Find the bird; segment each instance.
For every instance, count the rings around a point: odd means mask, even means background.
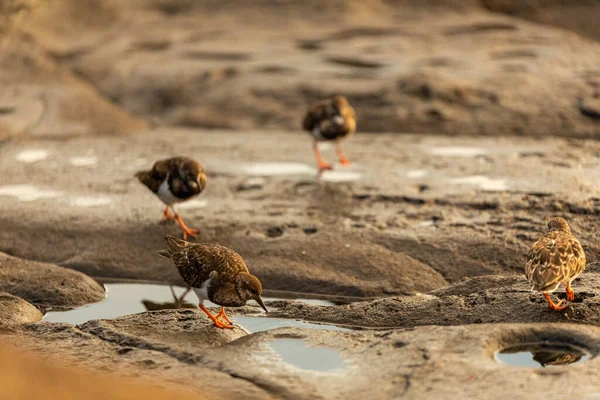
[[[531,351],[534,360],[538,362],[543,367],[548,365],[553,366],[562,365],[566,365],[578,362],[583,358],[584,354],[579,353],[575,352],[566,352],[566,350],[553,350],[549,349],[547,350]]]
[[[315,103],[308,109],[303,120],[303,129],[310,132],[313,138],[313,149],[317,162],[319,173],[333,168],[322,157],[318,147],[318,142],[331,141],[336,143],[336,152],[342,166],[349,166],[350,163],[343,153],[341,142],[356,131],[356,118],[354,109],[351,107],[346,97],[339,95],[332,98]]]
[[[151,190],[162,202],[166,204],[166,208],[163,214],[163,220],[177,220],[183,231],[183,238],[194,237],[198,234],[199,230],[189,228],[182,219],[175,209],[175,204],[186,201],[200,194],[206,186],[207,181],[207,177],[201,164],[191,158],[185,157],[173,157],[167,159],[156,161],[151,170],[140,171],[135,174],[139,181]],[[174,215],[170,213],[169,208],[173,209]]]
[[[255,300],[264,310],[268,312],[261,297],[262,287],[260,280],[250,273],[242,257],[232,249],[221,245],[206,243],[193,243],[182,240],[170,235],[165,235],[165,242],[167,249],[159,251],[159,255],[172,260],[184,281],[189,285],[199,298],[199,307],[212,321],[216,327],[229,329],[233,328],[232,323],[225,312],[225,307],[239,307],[245,305],[248,300]],[[214,317],[204,305],[205,299],[222,306],[219,314]]]
[[[549,293],[553,292],[561,285],[566,285],[566,299],[571,302],[576,298],[571,286],[572,281],[583,272],[586,262],[584,251],[578,239],[573,236],[566,220],[555,216],[548,221],[548,232],[534,244],[528,254],[525,269],[525,274],[534,291],[543,292],[545,298],[553,310],[560,311],[564,310],[568,305],[562,306],[563,300],[556,304],[551,299]]]

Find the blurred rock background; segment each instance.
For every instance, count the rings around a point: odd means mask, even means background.
[[[0,51],[1,82],[4,88],[0,97],[0,125],[5,136],[22,134],[55,136],[135,132],[151,124],[230,129],[271,128],[298,130],[303,110],[309,102],[343,92],[357,108],[360,132],[407,132],[443,134],[596,137],[600,131],[600,29],[596,17],[600,11],[600,1],[491,1],[376,1],[340,0],[332,1],[264,0],[260,2],[167,0],[53,0],[3,1],[3,31],[13,30]]]

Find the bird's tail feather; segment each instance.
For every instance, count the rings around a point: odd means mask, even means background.
[[[181,252],[188,244],[189,243],[183,240],[167,234],[166,236],[165,234],[165,243],[168,251],[169,257],[174,254]]]
[[[158,254],[163,257],[168,258],[170,259],[171,257],[170,258],[170,253],[166,250],[162,250],[158,251]]]

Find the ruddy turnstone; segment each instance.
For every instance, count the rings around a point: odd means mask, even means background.
[[[324,141],[335,141],[337,154],[342,165],[346,166],[350,165],[349,160],[343,155],[341,141],[356,131],[356,118],[354,109],[350,106],[347,100],[344,96],[336,96],[330,99],[318,102],[311,106],[306,113],[303,122],[303,128],[311,133],[314,139],[313,148],[320,173],[325,170],[331,170],[332,168],[322,157],[318,147],[318,143]]]
[[[199,307],[213,322],[216,327],[232,329],[231,321],[225,313],[224,307],[239,307],[245,305],[248,300],[255,300],[266,312],[267,310],[261,298],[262,286],[258,278],[249,273],[244,261],[238,253],[226,247],[214,244],[200,243],[190,243],[166,234],[165,239],[167,249],[159,252],[161,256],[169,258],[173,261],[184,281],[191,287],[200,300]],[[208,300],[223,307],[217,316],[212,315],[204,305],[204,300]],[[222,317],[226,322],[221,321]]]
[[[137,172],[135,176],[154,193],[158,196],[161,201],[166,204],[166,208],[164,212],[163,219],[172,220],[176,219],[183,230],[183,237],[185,240],[189,236],[193,237],[198,233],[198,229],[190,229],[183,221],[175,209],[175,204],[186,201],[196,196],[202,192],[206,185],[207,178],[202,166],[195,160],[185,157],[175,157],[158,161],[153,166],[151,170]],[[174,216],[169,212],[169,208],[173,208]]]
[[[549,293],[553,292],[562,284],[566,285],[566,297],[568,301],[573,301],[575,297],[574,292],[571,287],[571,283],[585,268],[586,260],[584,252],[580,243],[572,234],[567,222],[562,218],[556,217],[549,220],[548,224],[549,232],[535,243],[528,254],[525,269],[525,274],[533,289],[543,293],[551,308],[559,311],[565,309],[568,305],[562,306],[563,300],[556,304],[550,298]]]

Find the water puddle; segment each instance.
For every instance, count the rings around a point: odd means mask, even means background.
[[[456,157],[473,157],[485,155],[489,153],[489,151],[483,148],[469,147],[448,146],[446,147],[435,147],[430,150],[431,154],[439,156]]]
[[[489,177],[480,175],[466,177],[449,179],[451,184],[464,184],[477,186],[481,189],[487,191],[503,191],[508,190],[508,186],[506,182],[502,179],[493,179]]]
[[[329,372],[346,368],[346,364],[341,357],[339,352],[333,349],[325,347],[313,347],[307,346],[303,340],[299,339],[289,339],[277,339],[272,341],[268,344],[271,350],[278,354],[282,361],[299,369],[320,372]]]
[[[112,319],[141,312],[167,309],[190,308],[194,309],[198,307],[198,300],[195,294],[190,292],[183,296],[186,291],[184,287],[154,284],[106,284],[106,299],[100,302],[81,307],[73,310],[57,312],[48,312],[44,317],[45,322],[62,322],[77,325],[94,319]],[[348,330],[334,326],[322,325],[287,319],[271,318],[258,313],[259,316],[234,316],[232,320],[250,333],[285,327],[295,327],[334,330]],[[294,299],[308,304],[327,305],[333,305],[333,303],[324,300],[302,299]],[[283,299],[264,297],[265,302]],[[208,307],[219,307],[208,301],[204,303]]]
[[[194,199],[192,200],[186,201],[179,204],[177,204],[177,209],[193,209],[202,208],[206,207],[208,203],[207,200],[201,199]]]
[[[19,152],[16,156],[16,160],[20,162],[27,163],[33,163],[41,161],[47,159],[49,154],[48,150],[38,149],[32,149],[30,150],[26,150]]]
[[[428,171],[424,169],[419,169],[421,170],[412,170],[407,173],[407,177],[411,179],[420,179],[425,177],[428,175]]]
[[[97,164],[97,157],[95,156],[80,156],[78,157],[73,157],[69,159],[70,164],[77,167],[81,167],[92,166],[96,164]]]
[[[14,185],[0,186],[0,196],[7,196],[16,198],[20,201],[25,202],[29,202],[34,201],[39,199],[54,198],[60,196],[61,192],[56,191],[48,189],[42,189],[32,185],[27,185]]]
[[[112,203],[114,201],[110,197],[106,196],[77,196],[75,197],[71,197],[69,200],[70,205],[78,207],[95,207],[107,205]]]
[[[503,349],[495,354],[496,360],[503,364],[518,367],[530,367],[539,368],[553,366],[560,366],[588,361],[591,355],[586,350],[573,346],[564,344],[542,343],[528,343]]]
[[[239,167],[244,175],[255,176],[281,176],[308,175],[312,176],[316,175],[315,167],[303,163],[285,162],[262,162],[260,163],[249,163],[241,164]]]
[[[343,170],[333,169],[335,170],[326,171],[321,174],[320,179],[325,182],[331,182],[338,183],[358,181],[362,176],[360,172],[349,170]]]

